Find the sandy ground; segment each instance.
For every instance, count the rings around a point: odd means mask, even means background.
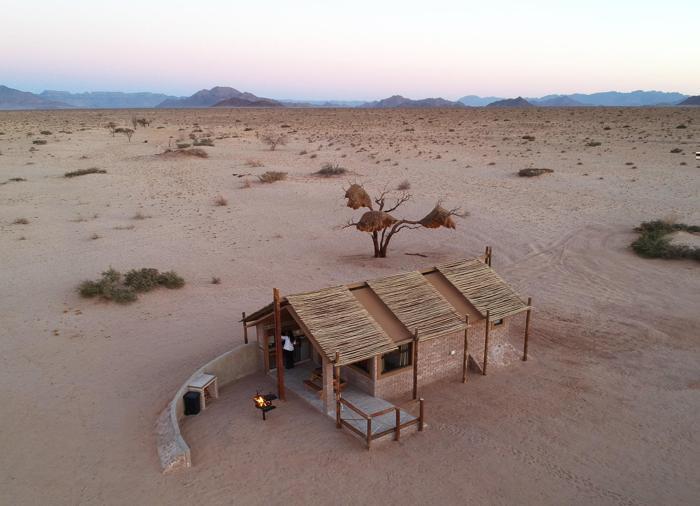
[[[700,409],[700,280],[697,262],[644,260],[629,251],[633,227],[645,220],[668,217],[692,224],[700,224],[700,178],[694,152],[700,150],[700,109],[647,109],[350,111],[320,110],[145,111],[153,126],[137,130],[131,142],[102,128],[109,120],[127,126],[130,111],[0,112],[0,182],[21,177],[0,187],[0,504],[370,504],[696,504],[700,496],[698,416]],[[293,397],[263,425],[248,396],[268,379],[255,376],[222,391],[222,400],[182,429],[192,447],[194,467],[184,474],[161,475],[152,431],[157,416],[178,387],[198,366],[242,341],[239,315],[269,301],[273,285],[288,293],[365,279],[481,253],[486,244],[494,247],[494,267],[535,304],[530,361],[474,378],[468,384],[440,383],[425,387],[430,429],[369,451]],[[357,179],[373,191],[408,180],[415,199],[404,207],[406,217],[421,217],[439,200],[472,213],[453,231],[407,231],[394,238],[388,259],[370,259],[371,243],[362,233],[337,228],[356,214],[344,206],[342,187]],[[110,266],[124,270],[146,266],[176,270],[188,280],[184,289],[154,291],[128,307],[80,299],[74,287]],[[192,132],[196,123],[215,140],[208,159],[162,159],[155,155]],[[267,170],[289,171],[288,181],[246,188],[238,174],[259,174]],[[272,153],[255,136],[266,130],[287,131],[291,142]],[[322,179],[311,175],[325,162],[339,163],[354,172],[343,179]],[[521,167],[550,167],[555,173],[525,180],[513,175]],[[108,173],[64,179],[65,171],[94,167]],[[228,199],[228,206],[214,206],[218,194]]]

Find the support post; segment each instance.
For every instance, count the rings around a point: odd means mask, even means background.
[[[490,326],[490,312],[491,311],[487,310],[485,324],[486,325],[485,332],[484,352],[483,361],[482,375],[486,375],[487,369],[488,345]]]
[[[400,408],[396,407],[395,410],[395,421],[396,425],[395,436],[395,441],[399,441],[400,439]]]
[[[342,425],[341,422],[340,381],[340,376],[339,361],[340,359],[339,352],[336,352],[334,361],[333,366],[333,386],[335,395],[336,407],[336,428],[340,429]]]
[[[372,437],[372,420],[370,416],[367,420],[367,434],[366,438],[367,448],[369,450],[371,445]]]
[[[463,347],[462,379],[462,383],[466,383],[467,381],[468,354],[468,335],[469,321],[469,317],[467,314],[465,317],[464,344]]]
[[[418,393],[418,330],[416,329],[413,340],[413,387],[412,396],[413,400],[417,399]]]
[[[246,313],[244,312],[242,312],[243,329],[244,337],[244,344],[248,344],[248,334],[246,320],[245,322],[246,317]]]
[[[420,397],[419,402],[419,418],[418,431],[423,431],[424,425],[424,399]]]
[[[529,308],[526,313],[525,331],[524,336],[524,343],[523,356],[522,360],[527,362],[528,344],[529,332],[529,328],[531,316],[531,308]],[[527,303],[528,306],[531,306],[532,299],[533,298],[529,297]]]
[[[488,252],[487,259],[487,263],[489,267],[492,265],[492,247],[490,246],[488,246]]]
[[[279,290],[275,287],[273,290],[273,296],[275,336],[276,364],[277,377],[278,397],[282,400],[286,400],[284,380],[284,376],[282,354],[281,329],[281,320],[280,297]]]

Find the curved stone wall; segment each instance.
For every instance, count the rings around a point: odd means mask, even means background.
[[[198,375],[202,373],[212,374],[217,376],[219,388],[257,371],[259,367],[256,344],[253,342],[246,345],[241,345],[217,357],[194,372],[179,389],[174,397],[158,418],[156,426],[157,446],[161,465],[164,473],[190,467],[191,463],[190,449],[180,433],[179,422],[184,416],[184,404],[183,397],[187,390],[187,385]]]

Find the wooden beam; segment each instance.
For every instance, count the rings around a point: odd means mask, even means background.
[[[419,416],[418,431],[422,431],[424,427],[424,399],[420,397],[419,402]]]
[[[245,322],[246,314],[245,312],[242,312],[243,329],[244,333],[244,343],[247,344],[248,344],[248,334],[247,327]]]
[[[414,334],[413,349],[413,393],[412,391],[414,401],[417,398],[418,390],[418,331],[417,328]]]
[[[396,423],[395,432],[395,441],[399,441],[400,439],[400,428],[401,430],[400,421],[400,408],[396,407],[395,408],[395,425]]]
[[[278,397],[282,400],[286,400],[284,380],[284,376],[282,354],[281,329],[281,321],[280,298],[279,290],[274,287],[273,292],[275,335],[276,362]]]
[[[367,422],[367,433],[366,437],[367,449],[369,450],[371,446],[372,436],[372,419],[368,417]]]
[[[487,310],[485,322],[486,327],[485,331],[484,354],[483,359],[482,375],[486,375],[487,369],[488,344],[490,327],[490,312],[491,311]]]
[[[531,304],[533,298],[529,297],[527,302],[528,308],[526,314],[525,330],[524,337],[524,345],[523,356],[522,360],[527,362],[528,344],[529,332],[529,328],[531,316],[531,309],[532,311]]]
[[[336,404],[336,428],[340,429],[342,427],[341,422],[341,404],[340,383],[340,379],[339,368],[338,364],[340,360],[340,356],[339,352],[336,352],[335,357],[333,368],[333,384],[335,396]]]
[[[466,383],[467,381],[468,354],[468,335],[469,321],[469,317],[467,314],[465,317],[465,324],[464,337],[463,352],[462,375],[462,383]]]

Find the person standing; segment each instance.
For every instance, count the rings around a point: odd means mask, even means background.
[[[283,341],[283,353],[284,359],[285,369],[290,369],[294,368],[294,344],[292,340],[287,334],[281,336]]]

